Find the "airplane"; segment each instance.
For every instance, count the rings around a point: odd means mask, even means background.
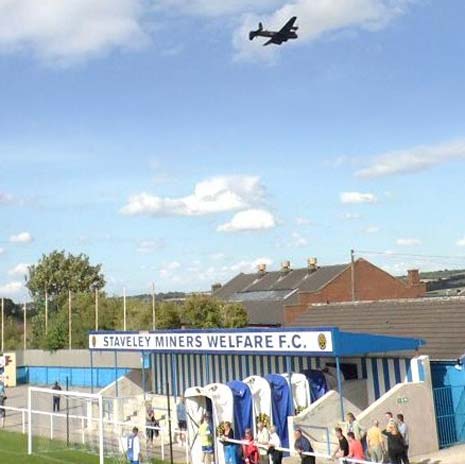
[[[269,37],[270,39],[262,45],[266,46],[272,44],[280,45],[290,39],[295,39],[298,37],[295,31],[298,30],[298,27],[293,25],[298,17],[294,16],[278,31],[268,31],[263,29],[263,25],[260,21],[257,31],[249,31],[249,40],[253,40],[256,36],[265,37]]]

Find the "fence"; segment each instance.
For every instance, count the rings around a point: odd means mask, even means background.
[[[440,447],[446,447],[465,442],[465,385],[460,386],[450,386],[435,388],[433,390],[437,421],[439,440]]]

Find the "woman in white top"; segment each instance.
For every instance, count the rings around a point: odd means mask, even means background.
[[[262,464],[268,464],[267,448],[270,439],[270,435],[268,429],[264,426],[263,422],[258,422],[257,427],[256,441],[258,445],[265,445],[267,447],[259,446],[260,462]]]
[[[282,451],[275,449],[281,447],[281,441],[276,431],[276,427],[272,426],[270,429],[270,436],[268,453],[272,464],[281,464],[283,455]]]

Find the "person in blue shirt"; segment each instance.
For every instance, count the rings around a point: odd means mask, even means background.
[[[126,453],[129,464],[139,464],[141,459],[141,451],[140,440],[138,435],[139,431],[137,427],[133,427],[132,434],[127,437],[126,445],[127,449]]]
[[[184,444],[186,440],[187,420],[187,416],[184,396],[180,396],[180,397],[176,406],[176,411],[178,424],[179,434],[179,440],[181,444]]]
[[[299,453],[301,460],[301,464],[315,464],[315,457],[303,454],[303,453],[308,452],[314,452],[314,451],[309,440],[305,437],[300,429],[295,430],[295,441],[294,446],[295,450]]]

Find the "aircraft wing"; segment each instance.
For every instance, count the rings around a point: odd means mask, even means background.
[[[284,41],[277,37],[274,37],[272,38],[263,44],[263,46],[266,46],[272,44],[282,45],[280,44]]]
[[[292,27],[293,27],[297,17],[295,16],[291,18],[279,31],[280,34],[286,34],[290,32]]]

